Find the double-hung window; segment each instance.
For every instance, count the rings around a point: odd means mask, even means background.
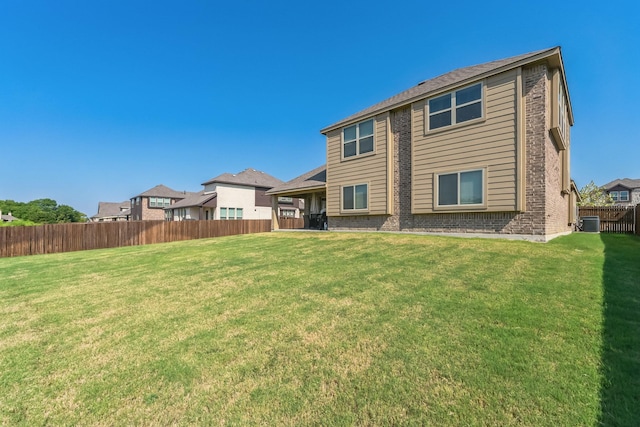
[[[623,190],[621,191],[614,191],[610,192],[611,199],[615,202],[625,202],[629,201],[629,191]]]
[[[169,207],[170,205],[171,199],[169,198],[162,198],[150,197],[149,202],[149,207],[158,207],[160,208],[165,207]]]
[[[221,207],[220,210],[220,219],[242,219],[243,217],[243,208],[231,208]]]
[[[371,152],[374,150],[374,123],[372,119],[347,127],[343,129],[343,158],[351,157]]]
[[[357,184],[359,185],[346,186],[342,187],[342,209],[346,211],[353,210],[364,210],[368,209],[368,184]]]
[[[482,117],[483,113],[482,96],[483,91],[482,82],[474,85],[433,98],[428,101],[428,129],[432,130],[476,119]]]
[[[437,188],[437,206],[441,207],[446,206],[463,206],[480,205],[484,204],[484,169],[459,172],[436,174]]]

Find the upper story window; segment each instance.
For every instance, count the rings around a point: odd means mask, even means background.
[[[629,201],[629,191],[623,190],[621,191],[612,191],[609,193],[613,201],[618,202],[616,201],[625,202]]]
[[[432,130],[468,121],[482,117],[483,112],[482,103],[482,82],[474,85],[433,98],[428,101],[428,129]]]
[[[482,205],[484,202],[484,169],[450,173],[436,174],[437,186],[437,206],[449,206]]]
[[[373,119],[371,119],[348,127],[343,129],[343,158],[351,157],[371,152],[374,150],[374,126]]]
[[[558,92],[558,107],[559,121],[558,126],[563,138],[566,140],[567,138],[568,123],[567,118],[567,106],[565,93],[564,88],[560,85]]]
[[[156,207],[160,208],[169,207],[171,203],[171,199],[169,198],[162,198],[150,197],[149,200],[149,207]]]
[[[556,69],[553,73],[552,80],[552,88],[553,94],[551,98],[551,125],[550,130],[554,140],[559,150],[565,150],[569,148],[570,142],[570,130],[571,122],[568,98],[560,71]]]

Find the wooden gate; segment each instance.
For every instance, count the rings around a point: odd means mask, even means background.
[[[636,207],[632,206],[601,206],[597,207],[579,207],[579,215],[581,218],[587,216],[598,216],[600,219],[600,232],[607,233],[636,233]]]

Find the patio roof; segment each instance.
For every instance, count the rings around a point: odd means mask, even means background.
[[[285,196],[303,194],[318,191],[326,191],[326,164],[325,164],[278,186],[271,189],[266,192],[267,195],[274,195]]]

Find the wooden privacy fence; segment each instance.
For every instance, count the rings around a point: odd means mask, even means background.
[[[637,226],[638,220],[638,211],[637,207],[631,206],[603,206],[599,207],[579,207],[579,215],[581,218],[587,216],[598,216],[600,220],[600,232],[607,233],[633,233],[640,234]]]
[[[271,231],[271,220],[211,220],[207,221],[146,221],[52,224],[36,226],[0,227],[0,257],[6,257],[64,252],[140,245],[233,235],[266,232]]]
[[[296,218],[284,217],[280,217],[279,220],[279,225],[280,229],[303,229],[304,227],[304,218]]]

